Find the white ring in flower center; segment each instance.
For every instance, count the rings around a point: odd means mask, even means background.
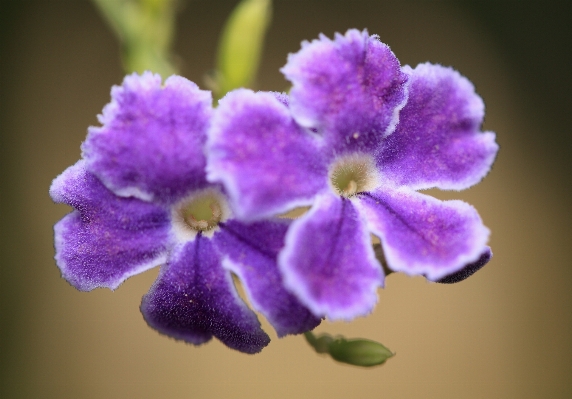
[[[330,167],[329,178],[330,185],[336,194],[345,197],[350,197],[358,193],[366,191],[371,191],[380,185],[380,181],[379,174],[375,165],[374,159],[370,155],[357,153],[342,156],[336,159]]]
[[[209,188],[192,194],[175,205],[172,209],[172,222],[173,230],[177,238],[182,241],[187,241],[194,238],[201,231],[206,237],[211,237],[218,228],[219,223],[228,219],[231,213],[223,194],[219,191],[213,188]]]

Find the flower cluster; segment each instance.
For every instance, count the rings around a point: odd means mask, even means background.
[[[165,334],[198,345],[215,336],[229,347],[248,353],[259,352],[269,341],[256,317],[237,294],[232,275],[239,279],[253,308],[267,318],[280,336],[303,333],[316,327],[323,318],[348,320],[370,313],[377,302],[377,289],[384,285],[384,273],[371,244],[371,234],[380,239],[388,269],[447,283],[463,280],[484,265],[492,256],[487,244],[489,232],[473,207],[461,201],[440,201],[418,191],[433,188],[458,191],[476,184],[488,173],[498,150],[494,133],[480,131],[485,106],[470,82],[452,69],[429,64],[403,68],[388,47],[366,32],[352,30],[331,40],[322,36],[291,56],[282,71],[293,86],[289,95],[240,89],[227,94],[213,110],[211,95],[182,77],[172,76],[162,86],[160,77],[149,73],[127,76],[121,86],[112,89],[112,99],[99,118],[102,126],[89,129],[81,160],[54,180],[50,192],[53,199],[76,209],[55,225],[56,260],[64,278],[81,291],[102,287],[116,289],[126,278],[161,264],[159,276],[142,302],[141,310],[149,325]],[[301,206],[311,207],[301,218],[292,221],[276,216]]]

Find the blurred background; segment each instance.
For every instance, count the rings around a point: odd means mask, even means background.
[[[361,398],[572,398],[572,266],[569,257],[571,245],[572,99],[571,2],[481,1],[276,1],[256,88],[282,91],[289,86],[278,71],[289,52],[297,52],[301,41],[357,27],[379,35],[405,65],[428,61],[452,66],[473,81],[488,108],[484,129],[495,131],[502,149],[490,175],[478,186],[460,193],[432,193],[442,198],[461,198],[475,205],[492,234],[493,261],[470,279],[451,287],[395,274],[389,276],[374,314],[350,323],[323,323],[318,330],[378,340],[398,354],[381,367],[364,369],[341,365],[314,353],[301,336],[278,339],[265,320],[263,324],[274,341],[255,357],[230,350],[215,340],[199,348],[171,340],[147,327],[138,310],[140,299],[156,277],[157,269],[132,278],[114,292],[102,289],[87,293],[78,292],[62,279],[53,259],[52,225],[71,209],[53,204],[47,193],[51,180],[80,157],[79,144],[109,98],[110,87],[123,81],[118,41],[90,2],[75,0],[1,0],[0,17],[0,164],[1,203],[0,346],[1,398]],[[204,87],[204,76],[214,67],[216,45],[222,25],[237,1],[194,0],[185,2],[177,20],[175,48],[182,75]]]

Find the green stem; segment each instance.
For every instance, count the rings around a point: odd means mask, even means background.
[[[126,73],[135,72],[140,73],[147,70],[161,74],[164,78],[177,72],[172,60],[171,51],[175,23],[176,9],[176,0],[92,0],[106,20],[120,41],[122,49],[122,61]]]
[[[270,23],[272,12],[272,0],[242,0],[235,8],[229,17],[222,32],[218,47],[216,72],[212,84],[212,88],[216,98],[220,98],[230,91],[240,87],[251,87],[257,74],[266,33]]]

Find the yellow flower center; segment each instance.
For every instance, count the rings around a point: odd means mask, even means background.
[[[212,234],[221,221],[228,219],[230,212],[222,194],[216,190],[212,189],[207,189],[196,193],[178,203],[173,209],[172,215],[175,232],[180,238],[185,239],[194,237],[197,233],[202,232],[208,236]]]
[[[331,165],[329,174],[331,187],[337,194],[346,197],[350,197],[358,193],[371,190],[379,185],[379,180],[378,175],[373,158],[371,156],[363,154],[351,154],[340,157]]]
[[[220,221],[220,218],[222,214],[221,208],[216,200],[209,198],[199,198],[192,202],[182,209],[183,217],[185,221],[192,229],[205,231],[216,227]]]

